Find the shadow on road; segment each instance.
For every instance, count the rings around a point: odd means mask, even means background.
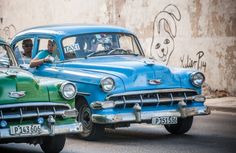
[[[102,140],[97,141],[100,142],[105,142],[107,143],[112,142],[110,143],[117,142],[126,142],[148,140],[148,141],[153,140],[157,141],[164,140],[179,138],[188,139],[194,139],[195,136],[187,134],[181,135],[175,135],[169,134],[160,130],[156,131],[151,130],[149,131],[143,131],[139,130],[135,131],[133,128],[132,131],[128,129],[115,129],[117,130],[111,129],[106,129],[105,135]],[[69,135],[68,138],[75,139],[73,140],[80,139],[78,136],[74,135]]]
[[[3,153],[33,153],[31,152],[38,153],[43,153],[39,151],[33,149],[34,146],[30,145],[28,146],[30,147],[26,147],[22,148],[24,147],[18,147],[22,144],[12,144],[8,145],[0,145],[0,152]]]

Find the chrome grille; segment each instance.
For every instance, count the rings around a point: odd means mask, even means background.
[[[172,106],[176,104],[180,101],[184,100],[185,102],[189,102],[193,100],[194,96],[197,95],[197,92],[193,90],[185,89],[164,89],[160,90],[142,91],[133,92],[129,92],[121,94],[117,94],[109,96],[106,100],[109,101],[114,101],[116,107],[119,108],[129,108],[133,107],[136,103],[139,103],[141,107],[150,106],[155,106],[157,107],[161,105],[165,105]]]
[[[65,110],[69,110],[70,108],[71,107],[67,104],[59,103],[50,103],[36,102],[38,103],[33,102],[31,103],[26,103],[10,104],[0,105],[0,120],[11,120],[20,119],[21,121],[28,118],[32,118],[42,116],[47,116],[51,115],[56,116],[62,116]]]

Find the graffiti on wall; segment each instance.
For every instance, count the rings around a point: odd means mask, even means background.
[[[154,20],[153,27],[153,33],[151,45],[150,50],[150,56],[163,64],[167,65],[172,54],[175,48],[175,42],[174,40],[176,36],[177,32],[177,21],[181,21],[181,14],[177,6],[173,5],[174,4],[169,4],[161,11],[156,15]]]
[[[16,27],[12,24],[8,25],[10,26],[6,26],[1,29],[0,30],[0,35],[4,40],[9,41],[11,40],[16,33],[17,31],[16,32]]]
[[[206,61],[202,60],[204,59],[203,56],[204,58],[204,53],[203,51],[199,51],[197,52],[195,57],[190,57],[190,55],[185,55],[187,56],[183,55],[184,56],[180,57],[181,65],[181,67],[186,68],[193,68],[204,72],[206,71],[206,67],[207,67]]]

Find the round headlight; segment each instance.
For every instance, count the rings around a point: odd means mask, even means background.
[[[62,84],[60,88],[60,91],[63,97],[64,98],[68,100],[72,99],[76,96],[77,92],[76,85],[70,82],[66,82]]]
[[[205,80],[205,76],[200,72],[195,72],[191,74],[191,81],[194,86],[199,87],[203,85],[201,84],[203,84]]]
[[[105,78],[103,78],[100,83],[103,90],[103,91],[108,92],[114,89],[115,85],[115,83],[113,79],[109,77]]]

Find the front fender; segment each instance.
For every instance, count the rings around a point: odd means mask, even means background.
[[[193,69],[179,68],[171,68],[172,73],[174,73],[174,74],[179,76],[181,82],[181,86],[182,88],[186,88],[196,90],[198,94],[201,94],[202,89],[201,87],[197,87],[193,85],[190,79],[190,75],[194,72],[195,72],[197,71]]]
[[[43,65],[34,71],[36,75],[51,77],[57,78],[70,81],[76,83],[78,92],[85,93],[87,93],[85,97],[89,104],[90,103],[99,100],[105,100],[106,96],[110,95],[111,94],[120,93],[125,91],[124,83],[123,82],[119,77],[106,73],[93,72],[79,69],[77,68],[69,68],[63,69],[62,67],[52,66]],[[101,87],[100,84],[101,79],[102,79],[106,77],[111,77],[115,82],[115,88],[110,92],[104,92]]]

